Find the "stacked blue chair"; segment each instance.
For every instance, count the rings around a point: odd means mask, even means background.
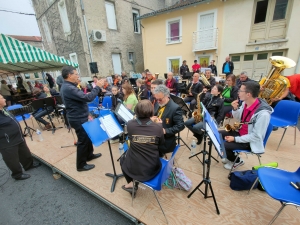
[[[284,130],[283,134],[276,150],[277,151],[282,141],[288,127],[290,126],[294,127],[294,146],[296,143],[296,126],[298,122],[298,118],[300,113],[300,103],[294,101],[286,100],[280,100],[276,106],[275,105],[274,111],[271,115],[271,119],[270,123],[275,127],[283,128]]]
[[[111,109],[112,105],[112,100],[110,96],[105,96],[102,102],[102,106],[107,109]]]
[[[174,150],[170,159],[171,160],[166,160],[162,158],[160,158],[160,159],[162,166],[160,172],[152,179],[148,181],[144,182],[140,182],[141,183],[152,190],[158,203],[167,222],[168,224],[168,221],[161,205],[157,197],[156,192],[156,191],[160,191],[162,188],[163,183],[168,179],[172,171],[174,163],[174,159],[177,152],[180,146],[181,145],[177,145]],[[133,201],[135,193],[134,194],[134,189],[133,187],[132,198],[132,204],[133,206]],[[133,183],[135,187],[135,182],[139,182],[140,181],[134,180]]]
[[[298,208],[300,207],[300,190],[298,190],[293,186],[291,185],[291,181],[295,183],[296,182],[300,182],[300,166],[296,172],[291,172],[275,168],[267,167],[263,167],[258,169],[258,178],[264,189],[269,196],[278,201],[280,201],[281,205],[282,205],[270,222],[269,225],[273,223],[281,213],[285,206],[290,205],[294,206]]]
[[[241,152],[242,153],[249,154],[253,154],[257,156],[259,161],[260,166],[261,164],[260,158],[263,153],[255,153],[250,150],[233,150],[235,151],[232,151],[236,153],[236,157],[232,167],[229,173],[229,176],[231,172],[232,172],[234,164],[236,163],[236,161],[238,158]],[[271,123],[269,123],[265,136],[264,140],[263,142],[265,148],[268,139],[273,129],[273,127]]]

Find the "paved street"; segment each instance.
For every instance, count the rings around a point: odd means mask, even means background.
[[[103,224],[107,225],[118,224],[135,224],[119,213],[91,195],[79,187],[63,177],[57,180],[52,177],[52,170],[45,165],[27,172],[33,177],[23,181],[16,181],[9,176],[7,167],[0,156],[0,225],[13,225],[58,224],[78,224],[82,225],[89,224]]]

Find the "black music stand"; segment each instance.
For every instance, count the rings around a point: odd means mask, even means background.
[[[33,110],[31,106],[27,106],[25,107],[19,108],[8,111],[15,116],[21,116],[23,121],[24,121],[25,127],[23,133],[24,136],[29,135],[31,139],[31,141],[33,141],[32,134],[33,132],[35,132],[37,131],[29,126],[28,125],[26,121],[25,114],[28,114],[33,112]],[[31,132],[32,129],[32,133]]]
[[[54,97],[56,101],[56,107],[59,111],[59,109],[63,110],[64,118],[66,124],[68,129],[68,133],[70,133],[71,131],[74,140],[74,144],[73,145],[61,146],[61,148],[65,148],[70,147],[77,146],[77,142],[75,138],[74,134],[70,125],[69,122],[68,118],[67,118],[65,105],[63,103],[62,99],[60,95],[56,95],[58,96],[54,96]]]
[[[47,130],[48,131],[52,130],[52,134],[54,134],[56,130],[63,128],[64,127],[58,127],[56,128],[53,122],[49,112],[48,107],[51,106],[52,106],[54,110],[55,106],[55,102],[53,97],[46,97],[48,98],[44,98],[33,101],[31,104],[34,109],[37,110],[41,108],[45,110],[52,126],[52,128]]]
[[[186,75],[182,76],[182,79],[186,79],[190,80],[193,75],[193,72],[187,72]]]
[[[216,200],[212,187],[211,181],[210,178],[210,171],[212,146],[214,144],[218,153],[222,158],[226,157],[226,153],[222,139],[222,137],[216,129],[212,118],[210,117],[209,113],[205,112],[205,114],[203,118],[204,126],[204,132],[211,138],[208,142],[209,147],[209,151],[204,153],[203,154],[203,179],[187,197],[189,198],[193,195],[196,190],[199,190],[203,195],[205,199],[208,198],[213,198],[217,213],[217,214],[221,214],[220,213]],[[205,186],[205,190],[204,192],[200,189],[199,189],[202,184],[206,185]],[[210,188],[211,196],[208,196],[208,187]],[[208,157],[206,160],[206,155],[208,155]]]

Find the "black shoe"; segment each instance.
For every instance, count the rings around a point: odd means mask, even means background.
[[[274,126],[273,129],[273,131],[277,131],[278,129],[278,127]]]
[[[33,162],[32,166],[29,168],[25,170],[25,171],[29,170],[33,168],[36,168],[42,165],[40,162]]]
[[[200,145],[201,144],[203,139],[203,135],[197,134],[195,133],[193,136],[197,138],[197,143],[195,144]]]
[[[101,157],[103,155],[100,153],[96,154],[92,154],[94,155],[90,158],[86,160],[89,161],[90,161],[97,158]]]
[[[29,174],[23,174],[15,178],[15,180],[23,180],[27,179],[31,177]]]
[[[122,189],[130,193],[131,196],[132,194],[133,190],[132,186],[131,188],[126,188],[125,185],[122,185]],[[137,189],[138,191],[138,187],[136,184],[134,194],[134,198],[136,194]]]
[[[92,169],[95,168],[95,165],[91,164],[87,164],[81,168],[79,168],[76,170],[80,172],[83,171],[87,171]]]

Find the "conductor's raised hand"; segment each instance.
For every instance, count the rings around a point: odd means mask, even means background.
[[[104,83],[104,79],[101,79],[97,81],[96,85],[101,88],[103,87]]]
[[[239,100],[234,100],[231,104],[234,110],[237,110],[239,106]]]

